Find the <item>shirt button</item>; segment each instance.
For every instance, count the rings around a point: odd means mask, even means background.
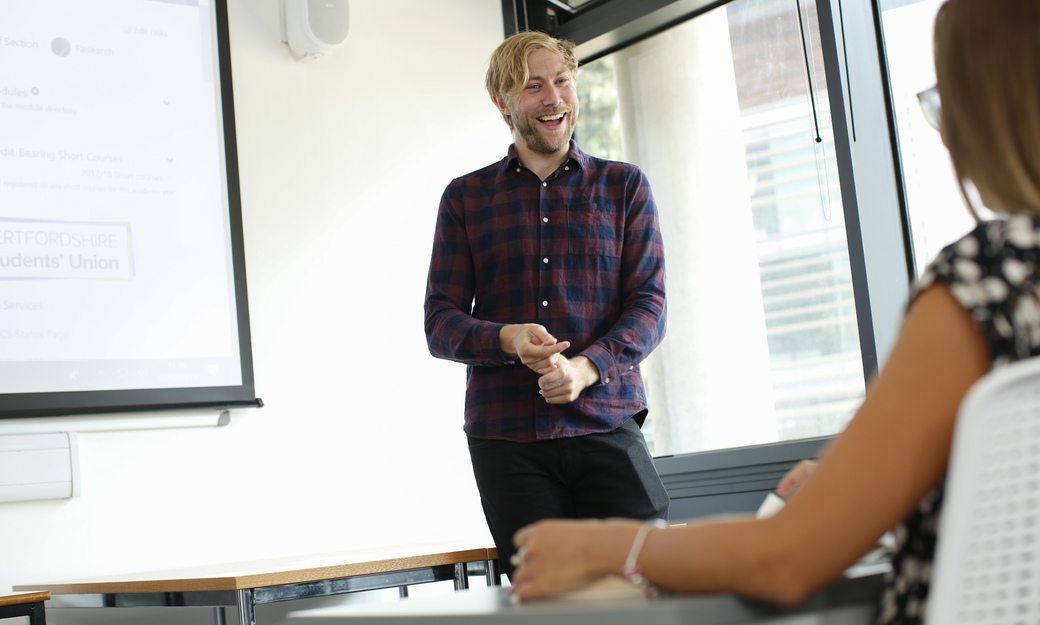
[[[542,182],[543,187],[547,187],[547,182]]]
[[[548,305],[548,302],[546,301],[542,301],[542,306],[544,307]]]
[[[565,171],[569,171],[569,166],[566,166],[564,167]]]
[[[632,370],[634,370],[634,365],[630,366],[629,368],[630,372]]]
[[[543,217],[543,222],[546,223],[548,222],[548,218],[547,217]]]
[[[546,264],[550,261],[549,260],[548,258],[543,258],[543,263]]]
[[[606,378],[604,382],[605,384],[609,384],[610,382],[610,377]]]
[[[516,167],[516,172],[518,172],[518,174],[521,170],[522,169],[518,167],[517,169]]]

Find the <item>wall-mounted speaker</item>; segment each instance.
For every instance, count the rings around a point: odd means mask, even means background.
[[[344,43],[349,30],[349,19],[348,0],[279,0],[281,12],[280,19],[282,41],[287,44],[298,60],[307,60],[316,58],[329,53]]]

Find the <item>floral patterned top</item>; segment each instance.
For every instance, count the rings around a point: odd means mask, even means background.
[[[993,369],[1040,353],[1040,217],[1029,214],[1014,214],[1005,219],[983,222],[971,232],[944,249],[929,266],[914,288],[911,299],[935,283],[946,284],[955,298],[970,314],[989,344]],[[943,484],[929,493],[920,503],[916,511],[894,530],[896,545],[879,616],[879,623],[890,625],[920,624],[924,621],[943,494]]]

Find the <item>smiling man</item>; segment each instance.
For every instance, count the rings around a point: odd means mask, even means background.
[[[533,171],[541,177],[548,176],[567,156],[579,108],[576,91],[574,69],[558,52],[542,47],[530,52],[527,62],[528,76],[521,89],[518,93],[496,93],[491,97],[518,138],[515,146],[521,160],[535,167]]]
[[[488,92],[514,136],[504,160],[451,181],[444,192],[439,208],[425,302],[425,331],[432,355],[468,365],[464,429],[485,516],[507,574],[512,572],[513,534],[520,528],[544,518],[622,517],[648,519],[667,517],[668,496],[655,470],[640,428],[648,410],[639,364],[660,343],[666,328],[664,254],[656,207],[645,175],[633,165],[590,157],[571,139],[579,111],[573,44],[536,32],[523,32],[506,39],[492,55],[486,81]]]

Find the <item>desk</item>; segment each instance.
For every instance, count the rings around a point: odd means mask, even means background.
[[[361,625],[365,623],[383,625],[541,625],[560,623],[571,625],[675,625],[683,624],[714,625],[826,623],[830,625],[867,625],[873,623],[883,584],[883,568],[857,572],[822,591],[794,610],[739,599],[733,595],[665,596],[653,599],[636,598],[570,598],[511,604],[506,588],[479,588],[460,593],[374,605],[347,605],[294,612],[289,615],[291,625]]]
[[[16,586],[15,590],[37,590],[50,592],[49,608],[82,607],[215,607],[216,625],[225,625],[225,607],[237,607],[239,625],[255,625],[255,605],[369,590],[391,588],[405,589],[410,585],[453,579],[456,590],[467,589],[470,574],[484,574],[489,586],[501,584],[497,550],[493,548],[442,550],[428,545],[386,549],[357,551],[248,562],[62,582],[52,582]]]
[[[46,592],[34,592],[21,594],[0,596],[0,619],[24,616],[28,616],[30,625],[45,625],[45,611],[44,602],[50,598],[50,594]]]

